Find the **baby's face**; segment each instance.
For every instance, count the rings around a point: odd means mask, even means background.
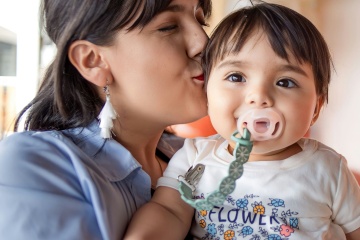
[[[294,144],[305,135],[311,124],[315,121],[322,104],[316,93],[314,78],[311,65],[307,63],[300,64],[290,55],[289,62],[275,54],[265,35],[254,35],[247,42],[238,54],[227,56],[222,60],[215,64],[210,74],[207,88],[208,100],[208,109],[213,125],[217,132],[230,141],[231,148],[235,145],[230,139],[231,134],[237,129],[237,120],[250,110],[267,108],[281,115],[281,129],[275,129],[275,137],[268,140],[255,140],[251,160],[279,160],[290,156],[298,151]],[[266,131],[266,124],[262,124],[256,128]]]

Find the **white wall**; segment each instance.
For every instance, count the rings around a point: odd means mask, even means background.
[[[336,71],[332,79],[329,96],[329,104],[323,111],[317,123],[312,130],[312,137],[316,138],[327,144],[345,156],[348,160],[350,167],[360,172],[360,63],[359,59],[360,55],[360,16],[359,12],[360,6],[360,1],[356,0],[327,0],[322,2],[321,7],[321,30],[330,47]]]
[[[0,26],[1,26],[15,33],[17,41],[17,70],[16,76],[11,84],[17,86],[16,95],[16,112],[20,111],[34,96],[38,86],[39,78],[39,62],[40,42],[39,19],[38,15],[40,0],[0,0]],[[0,84],[9,84],[7,81],[0,81]]]

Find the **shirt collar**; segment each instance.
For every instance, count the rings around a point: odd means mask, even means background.
[[[89,126],[85,127],[81,127],[72,129],[64,130],[63,133],[67,136],[87,155],[92,159],[93,159],[100,169],[107,177],[111,181],[119,181],[124,179],[132,172],[136,169],[141,167],[139,163],[135,159],[127,149],[113,139],[106,140],[100,137],[100,129],[97,121],[95,119]]]

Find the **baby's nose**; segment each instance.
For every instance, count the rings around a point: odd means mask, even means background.
[[[246,95],[245,102],[248,104],[254,105],[257,107],[268,107],[273,105],[273,102],[269,93],[265,86],[261,87],[258,87],[253,89]]]

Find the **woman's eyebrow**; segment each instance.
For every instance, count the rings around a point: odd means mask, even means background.
[[[162,12],[167,12],[165,11],[174,12],[180,12],[184,11],[184,6],[175,4],[171,5],[170,5],[163,10]]]
[[[175,4],[171,4],[162,11],[160,12],[167,12],[165,11],[174,12],[181,12],[185,11],[185,7],[183,5]],[[201,6],[201,5],[200,1],[199,1],[196,7],[196,9],[200,8]]]

